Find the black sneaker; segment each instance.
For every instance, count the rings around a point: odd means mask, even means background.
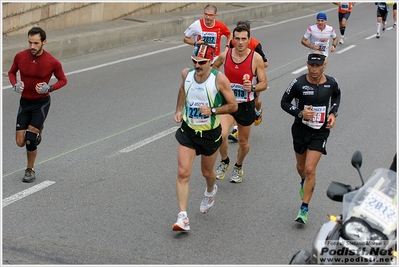
[[[41,143],[42,139],[42,131],[44,127],[44,126],[43,124],[38,134],[36,141],[36,145],[39,145]]]
[[[34,181],[35,179],[35,171],[33,169],[29,168],[28,167],[25,171],[25,175],[23,179],[23,182],[30,183]]]

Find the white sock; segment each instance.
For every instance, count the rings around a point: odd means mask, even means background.
[[[209,197],[213,195],[215,191],[215,190],[214,188],[212,192],[208,192],[206,189],[205,194],[208,198]]]
[[[238,130],[238,126],[236,125],[232,127],[234,128],[232,129]]]
[[[377,23],[377,33],[381,32],[380,31],[380,29],[381,23]]]
[[[183,215],[185,217],[187,217],[187,212],[185,211],[181,211],[180,213],[179,211],[179,216],[180,214]]]

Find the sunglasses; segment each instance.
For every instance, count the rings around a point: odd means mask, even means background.
[[[196,65],[194,64],[204,65],[210,61],[209,59],[196,60],[195,58],[191,57],[193,64]]]

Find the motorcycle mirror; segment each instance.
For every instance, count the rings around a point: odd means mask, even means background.
[[[360,151],[357,151],[353,154],[351,162],[353,167],[355,167],[357,169],[361,167],[362,163],[362,155]]]
[[[362,155],[360,151],[356,151],[353,155],[351,160],[352,166],[356,168],[359,174],[360,178],[362,182],[362,186],[364,185],[364,181],[361,174],[360,169],[360,168],[362,164]]]

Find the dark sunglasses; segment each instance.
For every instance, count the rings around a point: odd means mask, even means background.
[[[192,57],[191,58],[194,65],[196,64],[203,65],[204,65],[209,62],[209,59],[197,60]]]

